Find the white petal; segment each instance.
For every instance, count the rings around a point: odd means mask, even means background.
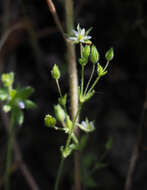
[[[91,36],[85,36],[85,40],[87,40],[91,39]]]
[[[85,29],[83,28],[81,31],[81,35],[83,35],[84,37],[85,33]]]
[[[81,39],[80,42],[84,43],[84,39]]]
[[[69,37],[70,40],[75,41],[78,39],[75,37]]]
[[[78,34],[79,33],[75,30],[72,30],[73,34],[77,36]]]

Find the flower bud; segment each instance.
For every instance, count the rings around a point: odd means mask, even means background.
[[[73,128],[72,127],[72,121],[71,121],[69,116],[67,114],[66,119],[66,125],[68,128],[69,129]]]
[[[63,122],[65,119],[65,113],[62,107],[58,104],[59,105],[54,106],[55,114],[57,119],[61,122]]]
[[[105,57],[107,61],[111,61],[113,59],[114,55],[114,53],[113,48],[111,48],[106,52]]]
[[[82,53],[84,58],[87,59],[88,59],[88,58],[90,54],[90,47],[91,46],[87,45],[83,48],[83,52]]]
[[[44,121],[44,122],[47,127],[51,127],[55,126],[56,122],[56,119],[50,115],[49,114],[45,116]]]
[[[57,65],[55,63],[51,72],[53,79],[58,80],[60,77],[60,71]]]
[[[66,93],[63,97],[59,97],[58,101],[59,103],[60,104],[64,107],[66,105],[67,99],[67,95]]]
[[[93,45],[92,44],[91,51],[91,55],[90,59],[93,64],[97,63],[99,60],[99,54],[97,48]]]

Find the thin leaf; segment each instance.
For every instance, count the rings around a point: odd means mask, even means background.
[[[33,88],[28,86],[28,87],[23,88],[19,89],[17,89],[18,91],[18,95],[17,96],[21,99],[25,99],[29,97],[34,91],[34,89]]]
[[[16,122],[18,125],[22,125],[24,120],[24,115],[22,110],[18,108],[15,108],[15,118]]]
[[[25,103],[25,107],[28,109],[35,109],[37,107],[35,103],[33,101],[29,100],[25,100],[24,103]]]

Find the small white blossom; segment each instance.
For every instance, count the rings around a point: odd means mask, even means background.
[[[72,30],[73,34],[71,37],[68,38],[73,41],[75,43],[85,43],[87,40],[92,39],[90,38],[92,37],[87,34],[89,33],[91,29],[86,32],[84,27],[82,30],[80,27],[80,25],[77,26],[77,32],[76,30]]]
[[[80,129],[88,133],[89,132],[91,132],[95,130],[94,123],[93,121],[88,121],[87,117],[86,120],[81,122],[81,124],[77,124]]]
[[[25,107],[25,105],[23,101],[20,101],[19,100],[18,105],[20,109],[24,109]]]

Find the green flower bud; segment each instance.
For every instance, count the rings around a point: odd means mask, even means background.
[[[91,46],[87,45],[83,48],[83,52],[82,53],[84,58],[87,59],[88,59],[88,58],[90,54],[90,47]]]
[[[62,107],[58,104],[59,105],[54,106],[55,114],[57,119],[61,122],[63,122],[65,119],[65,113]]]
[[[60,77],[60,72],[59,68],[55,63],[51,72],[53,79],[58,80]]]
[[[56,119],[50,115],[49,114],[45,116],[44,121],[44,122],[47,127],[51,127],[55,126],[56,122]]]
[[[66,125],[70,130],[72,127],[72,121],[71,121],[69,116],[67,114],[66,119]]]
[[[63,97],[59,97],[58,101],[59,103],[60,104],[64,107],[66,105],[67,99],[67,95],[66,93]]]
[[[106,52],[105,57],[107,61],[111,61],[113,59],[114,55],[114,53],[113,48],[111,48]]]
[[[93,45],[92,44],[91,51],[91,55],[90,59],[93,64],[96,64],[99,60],[99,54],[97,48]]]

